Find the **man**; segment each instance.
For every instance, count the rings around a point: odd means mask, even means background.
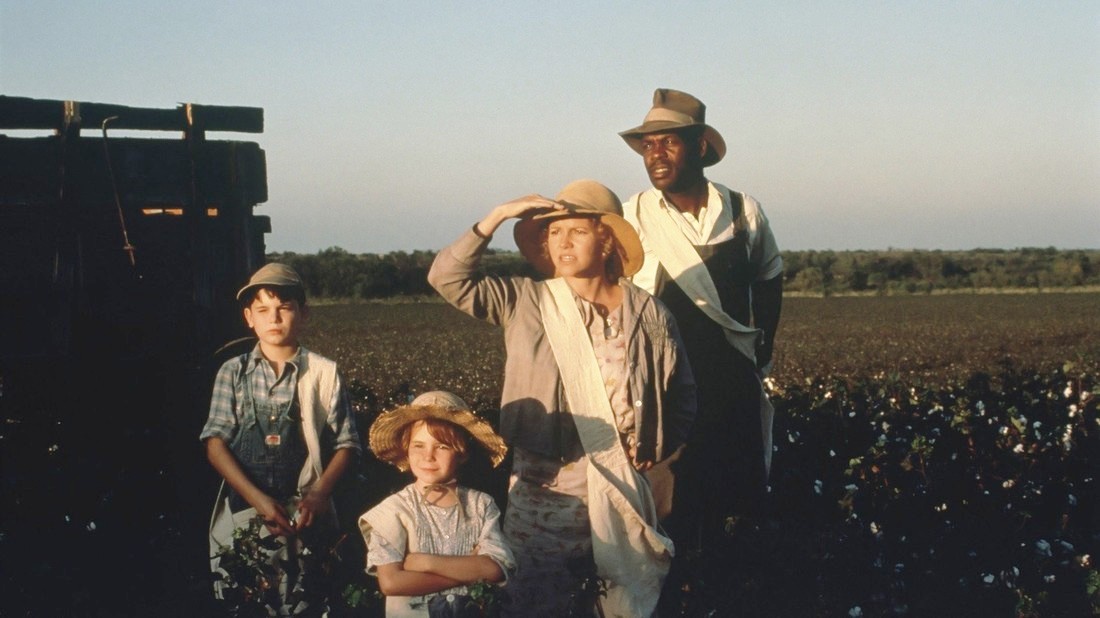
[[[653,105],[642,124],[619,134],[642,158],[653,188],[633,196],[624,206],[625,216],[638,230],[645,252],[645,262],[632,281],[666,302],[679,324],[698,387],[698,412],[692,434],[678,467],[673,512],[665,524],[681,551],[698,549],[721,537],[728,519],[758,516],[765,495],[771,447],[772,408],[763,391],[761,377],[770,369],[774,339],[780,316],[782,296],[782,260],[766,217],[755,199],[707,180],[704,171],[721,160],[727,150],[722,136],[705,122],[705,105],[689,93],[660,88],[654,92]]]

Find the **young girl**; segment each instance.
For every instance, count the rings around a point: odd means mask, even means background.
[[[456,477],[459,467],[468,460],[473,441],[483,447],[495,467],[503,460],[507,447],[486,420],[477,417],[460,398],[448,392],[436,391],[420,395],[409,404],[383,414],[373,423],[369,433],[370,447],[379,459],[411,472],[416,480],[361,516],[358,522],[367,545],[367,572],[378,577],[380,590],[386,597],[386,616],[462,616],[469,599],[466,586],[478,582],[501,583],[514,567],[514,559],[503,539],[499,523],[500,511],[488,494],[458,485]]]

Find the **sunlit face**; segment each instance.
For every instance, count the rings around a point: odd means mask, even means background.
[[[685,140],[681,134],[675,132],[647,134],[641,137],[642,153],[645,166],[652,185],[658,190],[676,193],[687,189],[703,177],[702,159],[707,143],[703,140]]]
[[[413,426],[407,453],[410,470],[417,480],[417,484],[421,487],[433,484],[447,484],[455,479],[462,457],[454,448],[438,440],[431,434],[427,425],[423,421],[419,421]]]
[[[547,250],[558,277],[588,278],[603,277],[605,268],[604,242],[597,232],[597,220],[590,217],[572,217],[552,220],[547,228],[546,242]]]
[[[300,306],[297,300],[283,300],[266,289],[260,289],[250,306],[244,309],[244,318],[249,327],[253,330],[262,344],[279,347],[297,347],[300,330],[306,317],[306,309]]]

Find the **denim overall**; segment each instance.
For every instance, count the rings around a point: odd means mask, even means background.
[[[665,303],[676,319],[696,382],[698,411],[677,480],[672,517],[664,522],[679,547],[689,548],[699,543],[692,529],[701,518],[703,529],[722,531],[726,515],[750,515],[762,504],[766,482],[760,412],[760,388],[754,363],[728,344],[721,327],[707,316],[668,274],[662,265],[659,269],[655,296]],[[755,275],[755,267],[744,249],[746,241],[742,230],[735,238],[716,244],[695,247],[714,282],[723,310],[742,324],[749,324],[751,309],[748,286]],[[716,470],[733,490],[715,493],[709,480]]]
[[[260,403],[253,395],[253,376],[245,375],[243,379],[243,396],[241,406],[241,426],[233,442],[232,449],[241,467],[251,481],[262,491],[281,503],[287,503],[297,492],[298,479],[308,456],[301,427],[302,419],[295,380],[294,395],[287,404]],[[229,488],[230,511],[235,512],[248,508],[248,504],[239,493]]]

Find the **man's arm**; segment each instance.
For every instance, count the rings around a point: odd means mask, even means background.
[[[783,277],[781,273],[771,279],[756,282],[752,284],[751,289],[752,309],[754,326],[762,330],[764,335],[763,343],[757,350],[757,367],[762,369],[769,368],[772,360],[775,336],[779,324],[782,304]]]

